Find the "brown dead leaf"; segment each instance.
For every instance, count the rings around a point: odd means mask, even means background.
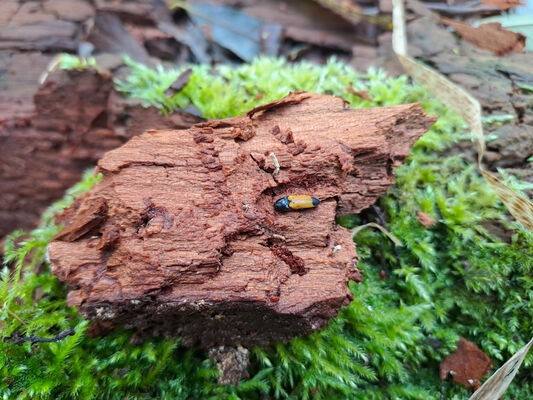
[[[315,0],[315,2],[332,11],[336,14],[356,25],[362,20],[370,22],[374,24],[379,25],[386,29],[391,29],[391,22],[387,16],[380,16],[365,14],[360,8],[360,7],[349,0]]]
[[[481,5],[485,5],[485,6],[497,8],[503,10],[508,10],[508,9],[526,5],[526,3],[518,0],[483,0]]]
[[[369,91],[358,91],[354,89],[351,87],[346,87],[346,91],[347,91],[350,93],[360,97],[363,99],[373,102],[374,101],[370,96],[368,92]]]
[[[492,367],[492,363],[489,357],[473,343],[466,340],[465,338],[461,337],[458,343],[457,350],[442,361],[440,365],[440,379],[445,381],[450,374],[454,381],[468,387],[479,387],[479,380],[488,373]]]
[[[467,42],[477,47],[491,51],[496,55],[500,56],[512,53],[522,53],[525,46],[526,37],[520,33],[512,32],[502,27],[500,23],[496,22],[487,23],[483,24],[476,28],[470,25],[455,21],[448,18],[442,18],[442,22],[450,26]]]
[[[417,211],[417,221],[426,228],[429,228],[435,224],[435,219],[428,214],[424,212],[419,211],[418,213]]]

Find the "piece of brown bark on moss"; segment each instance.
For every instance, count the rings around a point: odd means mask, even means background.
[[[280,100],[250,111],[247,115],[198,124],[187,130],[152,130],[107,153],[97,166],[104,178],[94,188],[80,197],[65,214],[68,224],[49,245],[49,252],[53,273],[71,286],[67,304],[77,306],[85,317],[131,328],[144,335],[182,336],[184,344],[204,347],[250,345],[288,339],[324,327],[352,298],[348,285],[349,280],[362,280],[356,265],[358,259],[350,232],[334,223],[336,215],[358,212],[374,203],[394,181],[393,167],[400,165],[408,154],[410,147],[435,121],[436,117],[426,115],[418,104],[413,104],[367,109],[350,109],[341,98],[297,91]],[[319,207],[297,212],[279,213],[272,208],[276,199],[290,194],[308,194],[321,200]]]

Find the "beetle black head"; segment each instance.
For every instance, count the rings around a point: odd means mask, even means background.
[[[275,202],[274,205],[274,209],[279,212],[286,212],[291,210],[289,203],[290,203],[287,197],[283,197]]]

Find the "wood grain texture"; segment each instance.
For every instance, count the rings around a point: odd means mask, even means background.
[[[435,122],[436,117],[427,116],[417,104],[369,109],[351,109],[339,98],[296,91],[280,100],[250,111],[248,115],[197,124],[188,130],[151,130],[106,154],[97,166],[105,177],[93,189],[78,199],[67,213],[69,224],[49,245],[53,273],[71,286],[67,303],[77,306],[87,318],[137,329],[140,334],[181,336],[186,344],[210,348],[216,345],[247,345],[291,338],[325,326],[352,297],[347,285],[349,280],[361,281],[361,273],[356,267],[358,257],[349,231],[335,224],[335,215],[360,211],[373,203],[393,182],[393,167],[404,161],[411,145]],[[317,208],[279,214],[273,209],[274,200],[290,194],[312,195],[322,202]]]

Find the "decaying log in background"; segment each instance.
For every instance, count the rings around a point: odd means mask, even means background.
[[[138,334],[182,336],[185,344],[203,347],[249,345],[277,340],[286,340],[324,326],[351,298],[348,281],[361,279],[355,247],[349,231],[335,224],[335,215],[359,211],[371,205],[393,182],[393,168],[404,160],[411,146],[437,119],[424,113],[418,104],[366,109],[349,109],[341,98],[298,92],[250,111],[247,115],[197,124],[188,130],[151,130],[106,154],[97,166],[104,179],[77,200],[63,215],[68,224],[49,245],[49,252],[53,273],[72,287],[67,299],[87,318],[137,329]],[[278,213],[273,208],[274,200],[289,194],[309,194],[323,201],[318,207],[298,212]]]
[[[202,119],[180,111],[166,118],[154,107],[144,108],[137,104],[129,103],[114,90],[110,76],[88,71],[58,71],[53,73],[41,87],[33,82],[19,81],[12,83],[11,92],[23,90],[25,98],[3,97],[4,91],[0,91],[0,146],[2,153],[0,160],[0,238],[16,229],[27,229],[35,227],[44,209],[63,196],[65,190],[80,180],[83,171],[95,165],[96,161],[107,151],[116,148],[133,136],[141,133],[149,128],[188,128]],[[33,97],[24,91],[30,92],[34,91]]]

